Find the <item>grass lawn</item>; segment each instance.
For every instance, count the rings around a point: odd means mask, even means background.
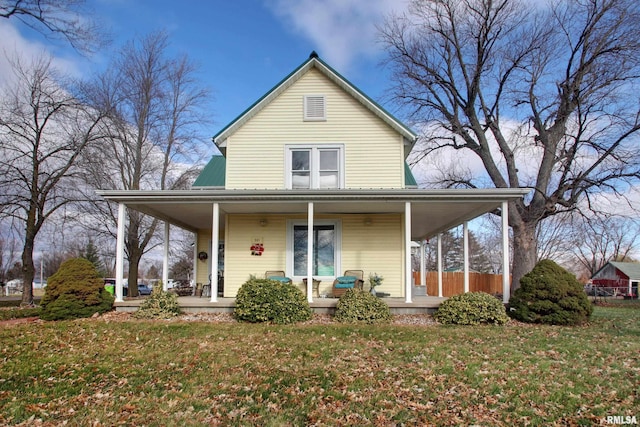
[[[530,326],[512,322],[502,327],[402,326],[360,326],[332,324],[285,326],[173,321],[107,321],[100,319],[19,324],[0,328],[0,425],[126,425],[177,426],[216,425],[263,425],[267,426],[336,425],[583,425],[606,424],[606,416],[640,417],[640,305],[634,303],[611,307],[597,307],[590,324],[579,327]]]

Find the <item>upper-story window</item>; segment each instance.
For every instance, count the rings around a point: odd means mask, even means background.
[[[328,189],[343,188],[344,184],[343,171],[343,149],[342,145],[320,146],[296,145],[298,146],[287,146],[286,152],[287,160],[286,170],[287,172],[287,188],[298,189]]]
[[[304,121],[326,121],[326,99],[324,95],[304,95]]]

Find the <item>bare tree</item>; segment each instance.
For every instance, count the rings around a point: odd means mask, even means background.
[[[64,39],[77,50],[83,52],[92,52],[104,43],[105,37],[96,21],[91,19],[84,8],[85,0],[1,0],[0,5],[0,17],[9,19],[14,17],[31,28],[46,36],[50,35]]]
[[[464,265],[463,243],[463,236],[458,231],[454,232],[451,230],[441,234],[442,260],[442,268],[445,270],[456,269],[462,269]],[[485,249],[483,244],[476,234],[470,230],[469,233],[469,268],[476,271],[484,273],[493,272],[493,267],[489,259],[485,253]],[[426,244],[425,260],[427,270],[437,270],[437,239],[432,239]],[[419,270],[419,257],[417,257],[413,269]]]
[[[84,106],[82,102],[65,89],[55,77],[50,58],[39,58],[27,66],[17,60],[12,63],[17,82],[10,88],[6,88],[0,106],[0,204],[3,217],[10,218],[24,229],[22,256],[23,280],[24,287],[22,304],[31,304],[33,299],[32,283],[35,271],[33,259],[34,245],[37,235],[49,217],[66,205],[78,200],[79,194],[74,191],[78,170],[74,167],[82,151],[95,140],[95,130],[102,117],[99,113]]]
[[[7,227],[7,229],[0,229],[0,282],[5,283],[10,280],[16,277],[11,277],[10,273],[18,259],[18,241],[15,237],[11,227]]]
[[[626,218],[607,216],[609,217],[583,218],[574,228],[574,233],[571,239],[574,243],[573,248],[573,254],[577,264],[581,266],[587,276],[591,277],[609,261],[632,261],[631,254],[638,249],[640,241],[640,225]]]
[[[189,235],[190,236],[183,235],[181,239],[178,240],[172,249],[174,262],[171,264],[170,270],[171,278],[182,282],[189,283],[191,279],[195,279],[194,274],[194,270],[193,259],[194,255],[193,240],[193,236]]]
[[[519,279],[535,265],[537,252],[536,229],[541,220],[561,212],[576,210],[582,201],[587,205],[595,193],[606,191],[621,195],[640,178],[640,153],[637,149],[640,113],[636,92],[640,74],[640,3],[634,0],[553,0],[547,3],[512,0],[412,0],[408,15],[389,18],[381,33],[388,52],[388,63],[393,73],[393,96],[413,117],[431,131],[423,138],[413,162],[418,162],[441,150],[464,150],[479,159],[484,169],[483,173],[464,177],[453,174],[450,180],[440,180],[443,185],[472,187],[490,185],[499,188],[532,187],[532,196],[510,204],[508,221],[513,230],[513,290],[519,286]]]
[[[159,32],[129,43],[124,47],[112,66],[100,79],[94,91],[95,101],[104,108],[108,105],[113,112],[108,125],[104,127],[104,144],[92,153],[87,164],[88,180],[94,187],[101,189],[174,189],[186,187],[195,177],[197,170],[193,165],[200,157],[201,140],[197,132],[198,128],[206,122],[203,113],[209,95],[196,78],[196,68],[186,56],[171,58],[168,54],[168,40],[165,33]],[[137,295],[138,268],[142,256],[153,247],[157,221],[134,211],[127,211],[128,221],[125,239],[125,251],[129,264],[128,283],[130,296]],[[103,201],[96,201],[96,214],[113,234],[115,230],[116,218],[115,206],[108,205]]]
[[[575,230],[575,223],[580,220],[580,215],[572,215],[571,212],[559,214],[545,218],[539,222],[536,231],[536,240],[538,251],[537,260],[548,259],[552,260],[568,269],[573,269],[573,250],[576,242],[573,238]]]

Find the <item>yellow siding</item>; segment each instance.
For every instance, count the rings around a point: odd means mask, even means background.
[[[376,273],[384,278],[382,285],[376,289],[381,292],[389,293],[393,297],[400,297],[404,295],[403,278],[403,228],[402,216],[398,214],[391,214],[387,215],[355,215],[343,217],[342,264],[343,270],[354,269],[364,271],[365,289],[369,289],[368,276],[372,273]],[[370,225],[366,224],[370,221]]]
[[[403,278],[403,251],[402,216],[397,214],[387,215],[348,215],[340,216],[316,215],[316,220],[327,219],[340,219],[342,225],[341,270],[337,273],[342,274],[344,270],[355,269],[364,271],[365,289],[368,290],[368,275],[375,272],[384,277],[383,285],[378,290],[399,298],[404,295]],[[286,245],[287,219],[307,219],[300,215],[287,215],[269,216],[257,215],[228,215],[225,248],[225,297],[232,297],[236,295],[239,288],[252,274],[262,278],[267,270],[286,270]],[[261,238],[264,244],[263,256],[252,256],[250,248],[254,238]],[[322,281],[319,294],[331,294],[331,282]],[[260,219],[267,219],[266,227],[260,225]]]
[[[196,254],[202,251],[209,253],[209,259],[205,261],[196,260],[196,283],[201,283],[205,284],[209,283],[209,278],[210,271],[209,262],[211,254],[209,252],[209,247],[211,240],[211,230],[210,229],[206,230],[198,230],[198,242]]]
[[[250,275],[254,275],[259,278],[264,278],[265,271],[272,270],[285,270],[286,262],[286,219],[278,216],[246,215],[228,215],[227,220],[227,241],[225,247],[225,296],[235,296],[241,285],[248,280]],[[250,249],[254,238],[261,238],[264,245],[264,251],[262,256],[252,256]],[[267,218],[266,226],[261,226],[259,221],[263,218]]]
[[[226,189],[285,189],[285,144],[345,144],[345,188],[402,188],[404,162],[402,140],[399,134],[317,70],[312,69],[263,109],[230,137],[227,142],[227,166]],[[321,94],[326,96],[327,121],[303,122],[303,96],[309,94]]]

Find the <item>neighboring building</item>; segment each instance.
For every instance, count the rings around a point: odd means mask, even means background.
[[[591,280],[591,285],[597,287],[609,288],[614,294],[622,294],[634,297],[638,297],[638,285],[640,282],[640,263],[628,262],[618,262],[610,261],[594,274]]]
[[[119,217],[118,268],[122,268],[125,207],[143,212],[190,231],[197,235],[194,259],[197,283],[209,283],[211,277],[224,276],[224,297],[234,297],[242,284],[252,275],[263,276],[267,270],[281,270],[298,285],[307,279],[310,300],[312,278],[320,281],[319,294],[330,294],[332,281],[346,270],[363,270],[365,279],[374,271],[385,278],[378,291],[397,297],[411,298],[411,241],[429,238],[496,208],[506,209],[507,201],[520,198],[529,191],[525,189],[420,190],[405,161],[418,137],[414,132],[365,95],[313,53],[304,63],[212,138],[223,155],[213,157],[189,190],[163,191],[100,191],[106,199],[120,203]],[[216,280],[211,298],[216,301]]]
[[[47,285],[47,281],[45,278],[41,283],[40,279],[34,279],[34,281],[32,283],[32,287],[35,289],[44,289]]]

